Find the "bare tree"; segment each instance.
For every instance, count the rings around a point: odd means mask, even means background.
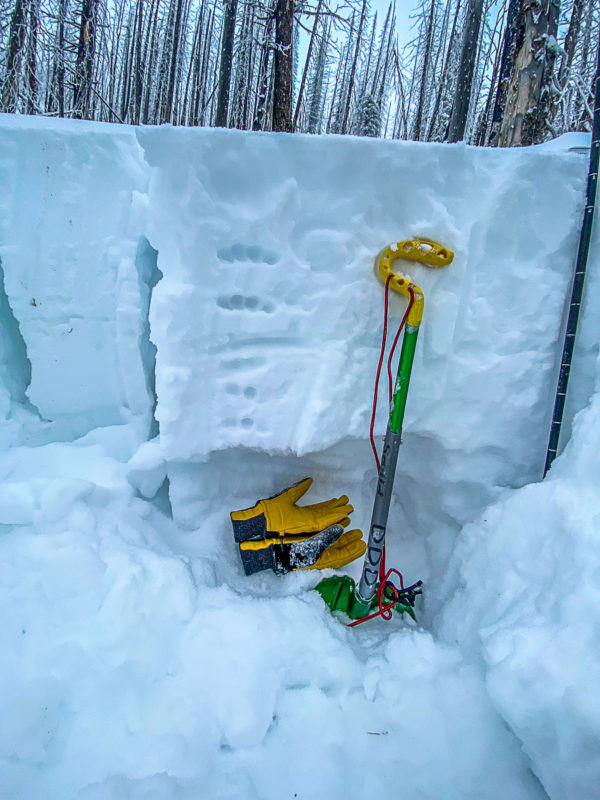
[[[217,107],[215,123],[216,127],[227,127],[233,53],[234,33],[237,8],[237,0],[224,0],[224,9],[221,42],[221,53]]]
[[[73,105],[74,118],[91,119],[91,96],[95,48],[97,30],[98,0],[82,0],[79,31],[79,43],[75,67]]]
[[[292,85],[293,63],[292,33],[293,23],[293,0],[277,0],[275,15],[275,53],[273,75],[273,110],[272,127],[273,131],[292,132]]]
[[[498,83],[492,116],[489,140],[489,144],[493,146],[498,144],[498,138],[507,103],[510,78],[514,70],[517,52],[518,30],[518,20],[521,12],[522,0],[510,0],[507,13],[507,17],[504,34],[501,61],[499,70]]]
[[[464,137],[471,99],[474,72],[482,18],[484,0],[469,0],[466,12],[466,18],[453,108],[449,125],[448,142],[460,142]]]
[[[25,69],[27,80],[27,95],[26,112],[29,114],[35,114],[38,106],[38,84],[37,71],[39,15],[40,7],[39,0],[31,0],[29,8],[29,27],[25,65]]]

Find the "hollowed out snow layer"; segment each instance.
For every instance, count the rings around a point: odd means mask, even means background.
[[[11,307],[5,289],[4,271],[0,260],[0,385],[8,394],[7,399],[15,403],[26,404],[28,399],[26,393],[31,380],[31,363],[27,355],[27,349],[18,324]],[[5,407],[5,414],[9,409]]]
[[[140,354],[143,368],[146,378],[148,392],[153,399],[152,408],[152,419],[148,438],[152,438],[158,434],[159,428],[155,415],[157,401],[156,392],[156,358],[157,348],[150,338],[149,310],[152,291],[163,275],[157,266],[158,253],[145,237],[141,237],[136,252],[135,263],[138,274],[141,294],[141,310],[142,328],[140,340]]]
[[[567,425],[578,410],[572,442],[541,485],[563,322],[583,203],[586,159],[559,146],[508,151],[332,137],[249,134],[236,131],[140,128],[0,115],[0,247],[6,294],[5,372],[0,485],[0,797],[58,800],[358,798],[398,794],[436,800],[593,798],[600,779],[599,647],[598,464],[598,234],[595,228]],[[416,626],[404,619],[349,629],[328,614],[313,589],[318,573],[243,575],[227,515],[311,474],[310,503],[347,492],[354,506],[353,527],[368,528],[376,477],[367,431],[382,325],[383,288],[373,273],[374,256],[388,243],[415,235],[432,237],[456,252],[453,264],[443,271],[402,265],[425,290],[425,315],[418,341],[390,519],[387,559],[410,580],[426,580]],[[389,324],[394,332],[405,306],[393,296]],[[386,429],[384,384],[376,438]],[[40,416],[21,411],[25,391]]]

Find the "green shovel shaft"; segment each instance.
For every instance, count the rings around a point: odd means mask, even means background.
[[[390,412],[389,423],[390,430],[395,433],[401,433],[406,404],[409,385],[419,327],[407,326],[404,335],[395,385]]]

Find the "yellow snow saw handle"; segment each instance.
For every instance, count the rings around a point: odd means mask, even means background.
[[[432,240],[421,238],[416,238],[399,242],[391,245],[384,250],[380,256],[378,264],[379,273],[385,285],[389,276],[391,276],[390,287],[405,296],[410,302],[412,289],[414,300],[406,321],[407,325],[415,328],[420,325],[423,313],[424,301],[423,290],[408,277],[396,274],[392,269],[392,264],[398,259],[402,258],[418,262],[430,267],[441,267],[449,265],[455,256],[453,252]]]

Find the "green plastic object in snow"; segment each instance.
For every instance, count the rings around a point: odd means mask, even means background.
[[[390,267],[398,258],[407,259],[432,267],[447,266],[453,261],[454,253],[429,239],[412,239],[390,245],[379,257],[378,272],[384,283],[407,298],[409,305],[399,362],[379,471],[379,474],[361,580],[358,587],[350,576],[335,576],[322,580],[316,588],[332,612],[340,612],[355,622],[369,616],[379,605],[378,591],[380,586],[379,572],[384,550],[386,530],[409,385],[419,327],[422,319],[424,303],[423,290],[407,277],[394,273]],[[406,590],[406,595],[398,599],[390,594],[387,588],[383,591],[382,604],[391,607],[396,600],[395,610],[409,614],[414,618],[414,612],[408,598],[413,600],[420,582]]]

